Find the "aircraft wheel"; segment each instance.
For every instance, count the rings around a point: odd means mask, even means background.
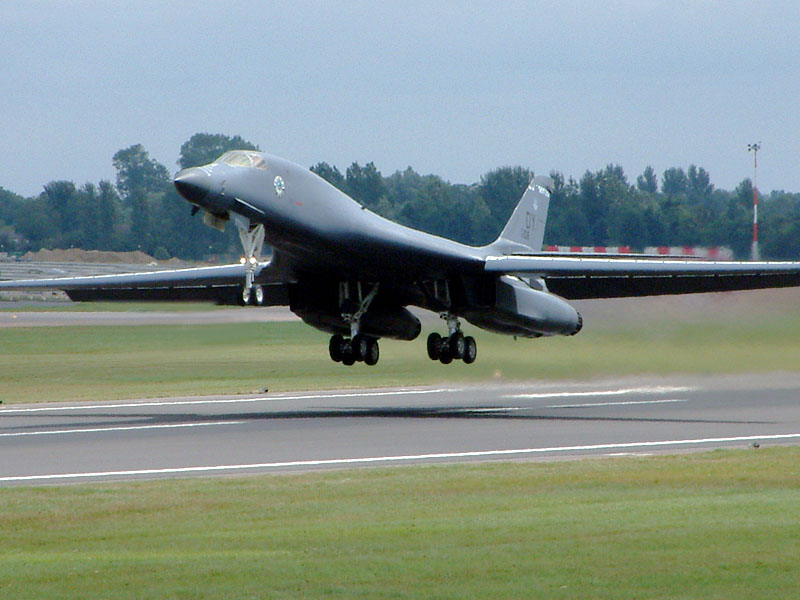
[[[343,359],[343,343],[344,341],[341,335],[336,334],[331,337],[329,344],[329,352],[331,359],[335,362],[341,362]]]
[[[429,335],[427,339],[427,351],[428,355],[431,360],[438,360],[440,356],[440,351],[442,336],[435,332]]]
[[[465,352],[463,358],[464,363],[468,364],[472,364],[476,360],[477,356],[477,345],[475,339],[471,336],[467,336],[465,339]]]
[[[254,305],[259,306],[264,306],[265,302],[265,293],[263,287],[260,285],[254,285],[252,289],[251,300]]]
[[[365,336],[359,334],[351,339],[352,352],[356,361],[365,361],[369,348],[369,339]]]
[[[251,288],[247,287],[248,286],[243,286],[240,298],[240,303],[243,307],[251,303]]]
[[[356,362],[356,358],[354,354],[353,349],[350,343],[346,342],[343,344],[342,357],[342,363],[347,366],[352,366]]]
[[[466,348],[465,337],[461,331],[457,331],[450,336],[449,341],[450,352],[454,359],[462,359],[465,355]]]
[[[379,359],[380,353],[379,349],[378,340],[370,338],[368,341],[368,347],[366,355],[364,359],[365,364],[372,366],[376,365]]]
[[[451,363],[453,359],[452,355],[449,348],[441,349],[439,360],[442,364],[446,365]]]

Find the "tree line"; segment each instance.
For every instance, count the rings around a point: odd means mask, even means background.
[[[196,261],[216,256],[226,260],[240,255],[238,238],[232,225],[225,233],[204,226],[175,191],[168,168],[152,158],[141,144],[119,150],[111,159],[117,173],[116,182],[102,181],[79,186],[71,181],[48,182],[39,196],[24,198],[0,187],[0,251],[12,252],[71,247],[102,250],[140,250],[162,260],[173,257]],[[612,164],[597,172],[587,171],[578,181],[553,171],[554,185],[544,243],[558,245],[627,245],[636,250],[655,245],[729,246],[739,258],[748,258],[752,233],[753,189],[751,179],[744,179],[732,192],[715,188],[703,167],[669,168],[659,177],[651,166],[630,182],[621,166]],[[373,163],[351,165],[342,173],[337,167],[321,161],[310,169],[374,212],[411,227],[474,245],[487,244],[496,238],[534,173],[520,166],[498,168],[483,175],[479,182],[469,185],[451,183],[436,175],[422,175],[410,168],[384,176]],[[760,199],[759,222],[761,253],[766,259],[800,259],[800,194],[774,191]],[[229,149],[260,149],[239,136],[197,133],[182,145],[177,163],[179,168],[207,164]]]

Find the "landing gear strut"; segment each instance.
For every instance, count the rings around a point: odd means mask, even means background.
[[[439,361],[443,364],[449,364],[454,360],[463,360],[465,364],[472,364],[477,357],[477,345],[475,339],[471,336],[465,336],[460,329],[460,323],[456,317],[447,312],[439,315],[448,322],[449,335],[444,337],[434,332],[429,335],[427,341],[427,352],[430,359]]]
[[[349,340],[338,334],[331,336],[329,347],[329,353],[332,360],[350,366],[357,362],[363,362],[370,366],[376,365],[380,356],[380,351],[377,339],[360,333],[361,319],[368,309],[378,290],[379,284],[375,284],[367,295],[363,294],[361,281],[355,284],[355,293],[351,294],[350,282],[341,282],[339,292],[339,304],[343,311],[352,311],[342,313],[342,319],[350,325],[351,334]]]
[[[259,224],[251,229],[249,220],[240,217],[234,219],[245,255],[239,260],[245,267],[245,283],[242,288],[240,301],[242,305],[254,304],[262,307],[265,302],[265,295],[263,287],[254,283],[255,273],[264,244],[265,232],[263,224]]]

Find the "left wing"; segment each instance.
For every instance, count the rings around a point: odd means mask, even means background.
[[[80,301],[103,300],[211,300],[223,303],[239,303],[242,287],[246,277],[247,267],[241,263],[221,266],[192,268],[141,273],[8,281],[0,281],[0,290],[64,290],[72,300]],[[261,263],[255,267],[254,281],[263,286],[267,296],[265,304],[282,304],[285,296],[284,286],[271,275],[271,263]]]
[[[489,273],[539,277],[545,281],[549,291],[567,299],[584,299],[676,294],[800,286],[800,262],[727,262],[617,257],[574,257],[542,255],[487,256],[484,270]]]

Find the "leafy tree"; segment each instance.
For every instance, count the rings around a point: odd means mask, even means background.
[[[99,184],[99,193],[97,197],[97,249],[114,249],[118,247],[118,239],[121,214],[120,200],[115,188],[109,181],[102,180]]]
[[[149,154],[140,143],[114,153],[112,163],[117,171],[117,188],[124,198],[128,198],[134,194],[160,193],[170,182],[169,174],[166,168],[155,160],[150,158]]]
[[[725,215],[722,224],[728,244],[739,258],[749,258],[752,236],[753,185],[749,178],[742,181],[728,198]]]
[[[362,167],[355,161],[346,171],[345,189],[349,195],[363,205],[371,208],[376,206],[385,192],[383,177],[372,162],[368,163]]]
[[[251,150],[260,151],[259,147],[245,140],[239,134],[231,137],[224,134],[196,133],[180,147],[180,157],[177,162],[181,169],[195,166],[204,165],[212,162],[226,152],[232,150]]]
[[[665,195],[673,197],[686,193],[688,185],[686,175],[682,168],[670,168],[664,172],[662,180],[662,191]]]
[[[346,187],[345,179],[337,167],[329,165],[327,162],[320,162],[310,168],[310,170],[330,183],[340,190],[345,191]]]
[[[658,189],[657,178],[653,167],[648,165],[642,174],[637,177],[637,187],[640,191],[651,194],[657,193]]]
[[[212,255],[239,255],[239,245],[234,227],[224,233],[205,227],[199,219],[190,217],[190,207],[177,195],[166,168],[152,158],[140,144],[118,151],[112,159],[117,172],[116,188],[108,181],[78,187],[71,181],[50,181],[38,197],[24,199],[0,187],[0,244],[3,248],[32,249],[75,246],[103,249],[140,249],[163,257],[202,258]],[[626,244],[641,250],[646,245],[728,245],[742,259],[749,255],[752,226],[752,183],[746,179],[732,192],[713,188],[709,173],[699,166],[666,169],[660,185],[651,165],[630,185],[621,166],[610,164],[603,170],[586,172],[578,182],[557,172],[551,173],[555,186],[551,199],[545,243],[564,245]],[[505,224],[531,178],[531,171],[520,166],[499,168],[484,174],[476,185],[454,185],[435,175],[420,175],[410,167],[385,178],[372,162],[362,166],[355,162],[343,173],[336,167],[320,161],[310,169],[375,212],[416,228],[478,246],[492,241]],[[761,202],[762,253],[765,257],[800,259],[800,194],[773,192]],[[182,145],[178,164],[182,167],[210,162],[229,149],[258,149],[238,136],[202,133],[194,135]]]
[[[519,166],[514,167],[502,167],[489,172],[482,176],[478,188],[479,193],[494,220],[493,227],[499,232],[506,223],[533,176],[532,171]]]
[[[137,249],[148,253],[153,250],[156,235],[152,232],[154,223],[152,215],[154,203],[159,202],[164,194],[171,186],[169,174],[166,168],[150,156],[140,143],[117,152],[113,157],[112,162],[117,171],[117,188],[122,195],[130,218],[130,232],[125,244],[126,249]]]
[[[57,234],[57,220],[52,217],[49,210],[47,197],[43,194],[38,197],[27,199],[20,207],[16,214],[15,223],[16,230],[29,242],[25,245],[30,249],[38,250],[44,247],[53,247],[53,241]]]
[[[760,211],[760,224],[761,250],[763,254],[782,260],[798,260],[800,256],[800,212],[800,194],[791,194],[784,192],[773,192],[761,202]]]
[[[696,202],[701,202],[709,200],[713,191],[714,187],[710,182],[710,177],[707,171],[701,167],[699,169],[693,164],[689,166],[687,173],[688,193],[690,199]]]
[[[68,232],[74,228],[75,212],[74,200],[76,193],[76,187],[72,181],[53,181],[45,185],[43,194],[49,213],[54,217],[55,231],[53,238],[49,240],[50,244],[63,245],[63,238],[67,236]]]
[[[14,221],[16,212],[24,202],[24,198],[0,186],[0,223],[10,224]]]

